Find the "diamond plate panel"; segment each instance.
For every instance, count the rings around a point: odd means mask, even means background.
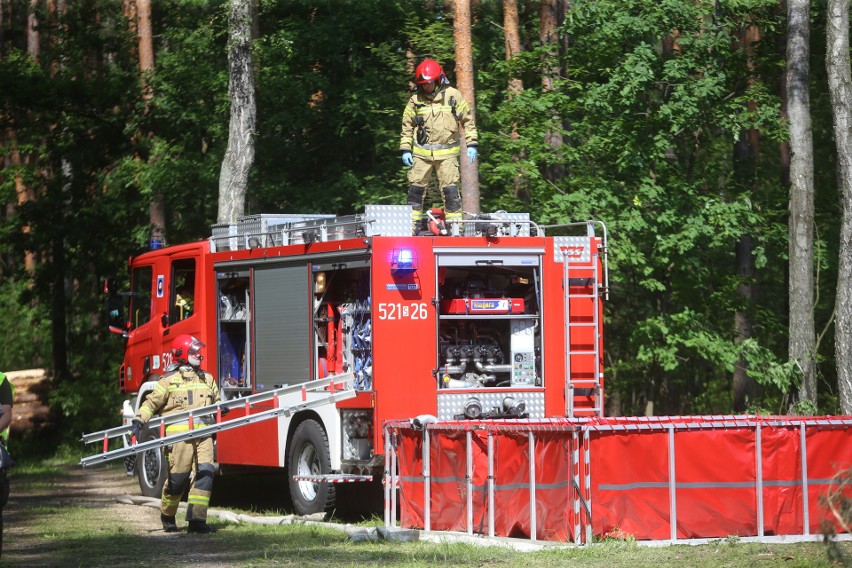
[[[307,221],[307,220],[332,219],[336,216],[332,214],[257,214],[253,215],[242,216],[238,218],[238,230],[240,236],[249,235],[261,235],[269,232],[271,226]]]
[[[373,219],[376,221],[370,224],[368,230],[371,235],[394,236],[411,236],[412,232],[411,209],[409,205],[369,205],[365,206],[366,219]]]
[[[238,229],[237,224],[231,224],[225,223],[223,224],[214,224],[212,227],[212,234],[213,252],[220,251],[233,251],[242,248],[242,239],[238,238]]]
[[[554,239],[554,261],[558,263],[566,262],[579,263],[589,263],[591,258],[590,242],[590,238],[586,236],[556,236]]]
[[[507,396],[512,396],[516,399],[522,399],[526,404],[526,410],[531,418],[545,418],[544,392],[526,392],[522,393],[500,392],[489,392],[489,389],[471,389],[462,393],[437,393],[437,417],[440,421],[453,420],[456,415],[463,414],[464,406],[469,398],[476,397],[480,402],[484,413],[495,407],[502,407],[503,399]]]
[[[529,213],[511,213],[500,211],[487,214],[498,228],[498,234],[502,236],[530,236]],[[483,232],[489,221],[482,221],[478,223],[465,223],[464,228],[465,236],[474,236]]]

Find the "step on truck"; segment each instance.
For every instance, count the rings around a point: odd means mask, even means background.
[[[351,374],[352,395],[288,412],[216,433],[216,459],[222,474],[265,468],[283,473],[297,514],[328,511],[334,504],[337,483],[380,479],[386,468],[382,424],[388,420],[434,417],[440,421],[602,416],[604,405],[602,306],[607,294],[606,229],[597,221],[545,226],[532,222],[528,214],[499,212],[479,215],[412,236],[409,206],[374,205],[353,216],[260,214],[241,217],[236,223],[214,225],[210,239],[160,248],[130,258],[130,292],[119,293],[111,280],[105,288],[109,329],[124,336],[126,344],[117,387],[129,396],[122,409],[126,424],[172,362],[169,345],[175,336],[189,333],[207,344],[203,366],[218,378],[223,401],[246,400],[246,404],[232,404],[228,420],[262,414],[283,405],[276,392],[333,376]],[[143,495],[159,496],[167,473],[161,446],[125,459],[129,475],[137,475]],[[141,434],[143,444],[161,435],[152,427]]]

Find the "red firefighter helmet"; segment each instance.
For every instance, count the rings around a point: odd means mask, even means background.
[[[437,86],[440,86],[449,82],[440,64],[436,61],[432,59],[425,59],[417,66],[415,73],[415,82],[420,85],[435,81]]]
[[[199,351],[206,345],[190,335],[185,334],[176,337],[172,343],[172,354],[175,361],[182,364],[188,364],[198,368],[203,358]]]

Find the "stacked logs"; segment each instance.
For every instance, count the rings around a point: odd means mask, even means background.
[[[48,401],[51,380],[45,369],[29,369],[16,371],[4,371],[7,377],[15,387],[15,394],[13,410],[13,420],[11,426],[12,432],[37,432],[49,425],[50,415]]]

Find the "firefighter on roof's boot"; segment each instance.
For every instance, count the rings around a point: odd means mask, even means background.
[[[422,209],[426,190],[426,186],[412,184],[409,188],[408,197],[408,204],[411,208],[412,235],[418,236],[422,230],[424,221]]]
[[[444,218],[447,229],[451,229],[452,225],[461,221],[463,217],[460,191],[457,185],[448,185],[442,188],[442,194],[444,202]]]

